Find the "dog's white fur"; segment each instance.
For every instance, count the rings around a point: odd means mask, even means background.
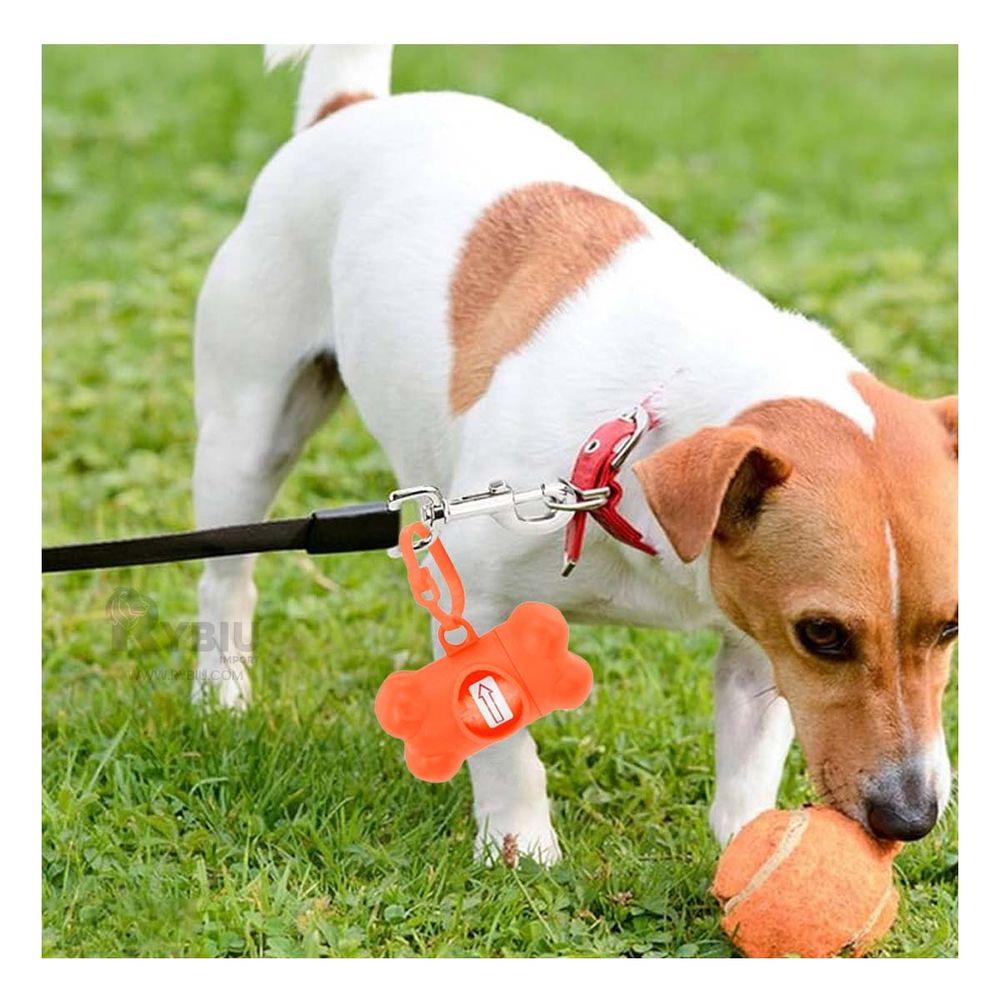
[[[198,305],[196,339],[198,444],[193,488],[200,527],[263,517],[300,448],[337,400],[313,379],[310,361],[321,353],[335,355],[344,382],[369,429],[383,445],[401,485],[432,483],[451,495],[480,490],[497,477],[528,485],[567,474],[587,432],[656,389],[664,423],[644,441],[635,458],[704,427],[723,424],[759,401],[797,395],[823,401],[872,433],[874,415],[846,376],[863,366],[819,324],[778,309],[715,264],[617,186],[586,154],[543,124],[487,99],[451,93],[416,93],[357,103],[306,129],[323,102],[339,91],[387,92],[389,55],[386,48],[325,47],[309,56],[296,116],[298,134],[275,154],[253,187],[244,218],[213,261]],[[560,536],[524,537],[506,533],[488,518],[448,525],[443,538],[467,585],[467,616],[480,631],[498,624],[521,600],[548,600],[574,621],[620,623],[675,629],[715,627],[724,634],[716,678],[717,785],[709,820],[721,842],[774,800],[793,729],[785,701],[750,697],[771,684],[771,665],[757,645],[731,627],[717,607],[708,583],[707,554],[687,566],[677,558],[628,473],[622,510],[663,553],[655,560],[590,529],[583,561],[570,578],[560,577]],[[460,418],[451,414],[448,391],[452,353],[447,322],[449,285],[462,243],[480,213],[503,193],[534,181],[558,181],[587,189],[632,207],[651,234],[624,247],[586,286],[560,305],[525,347],[501,362],[485,395]],[[546,797],[545,776],[530,733],[523,731],[470,759],[480,849],[513,832],[521,847],[549,863],[560,856]],[[255,606],[252,556],[208,562],[199,589],[202,621],[250,624]],[[249,698],[249,680],[238,672],[216,682],[217,653],[201,654],[194,698],[211,686],[223,705],[240,706]]]

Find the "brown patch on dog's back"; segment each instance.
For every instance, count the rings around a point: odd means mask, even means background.
[[[484,394],[500,361],[525,343],[559,303],[585,285],[587,281],[608,264],[623,245],[648,233],[643,223],[628,206],[583,189],[557,182],[530,184],[502,196],[481,215],[466,240],[450,288],[450,333],[454,352],[449,391],[451,410],[458,415],[468,410]]]
[[[364,101],[374,99],[375,95],[369,91],[345,92],[336,94],[321,106],[311,123],[313,125],[340,110],[351,105]]]

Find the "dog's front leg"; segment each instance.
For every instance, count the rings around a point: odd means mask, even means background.
[[[491,866],[504,851],[505,845],[516,844],[517,852],[531,856],[546,866],[560,860],[562,854],[551,822],[544,767],[539,758],[535,742],[527,730],[523,729],[507,738],[485,748],[469,758],[468,765],[472,782],[477,833],[475,844],[475,858]],[[514,605],[481,594],[485,580],[480,578],[478,587],[466,593],[466,616],[481,635],[506,620]],[[474,559],[465,556],[461,546],[448,544],[457,566],[474,565]],[[432,631],[436,658],[444,655],[435,626]],[[466,573],[466,582],[476,579],[472,573]],[[486,550],[486,543],[481,543],[479,550]]]
[[[532,856],[542,864],[549,865],[560,860],[561,854],[556,835],[551,823],[545,771],[538,756],[536,744],[526,728],[506,739],[484,749],[468,760],[473,787],[475,816],[477,823],[476,858],[491,865],[508,844],[515,844],[518,852]]]
[[[782,776],[783,766],[793,735],[793,728],[786,701],[776,695],[770,662],[757,643],[736,633],[725,635],[715,666],[715,717],[716,789],[709,815],[711,828],[723,845],[747,822],[766,809],[773,807]]]

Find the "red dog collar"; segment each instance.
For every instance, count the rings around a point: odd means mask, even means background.
[[[590,490],[608,489],[607,498],[603,505],[590,511],[577,511],[567,526],[564,543],[563,577],[570,574],[578,561],[582,550],[588,513],[592,515],[599,525],[615,539],[650,555],[657,555],[656,551],[643,537],[640,531],[619,512],[618,506],[622,496],[622,487],[617,477],[621,466],[646,431],[659,424],[648,397],[634,409],[602,424],[592,433],[578,453],[569,482],[581,494]]]

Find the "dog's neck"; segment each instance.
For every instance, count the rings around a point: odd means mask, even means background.
[[[619,319],[613,334],[605,330],[603,358],[599,349],[593,371],[615,383],[610,395],[623,406],[636,404],[650,393],[660,424],[648,433],[635,455],[637,459],[703,428],[731,424],[743,412],[766,401],[793,398],[815,399],[850,418],[869,436],[874,432],[874,415],[849,377],[866,369],[820,324],[779,308],[711,262],[666,226],[662,232],[623,250],[619,268],[588,290],[586,308],[592,314]],[[718,625],[723,620],[710,589],[707,552],[690,564],[681,563],[658,526],[632,473],[625,471],[622,512],[662,549],[662,558],[654,561],[641,553],[621,551],[606,558],[627,560],[633,572],[645,581],[634,597],[650,605],[645,609],[630,608],[631,620],[668,625],[673,618]],[[642,295],[626,295],[621,282],[642,289]],[[603,338],[590,335],[588,346]],[[607,401],[608,391],[593,394]],[[578,405],[587,406],[581,392]]]

